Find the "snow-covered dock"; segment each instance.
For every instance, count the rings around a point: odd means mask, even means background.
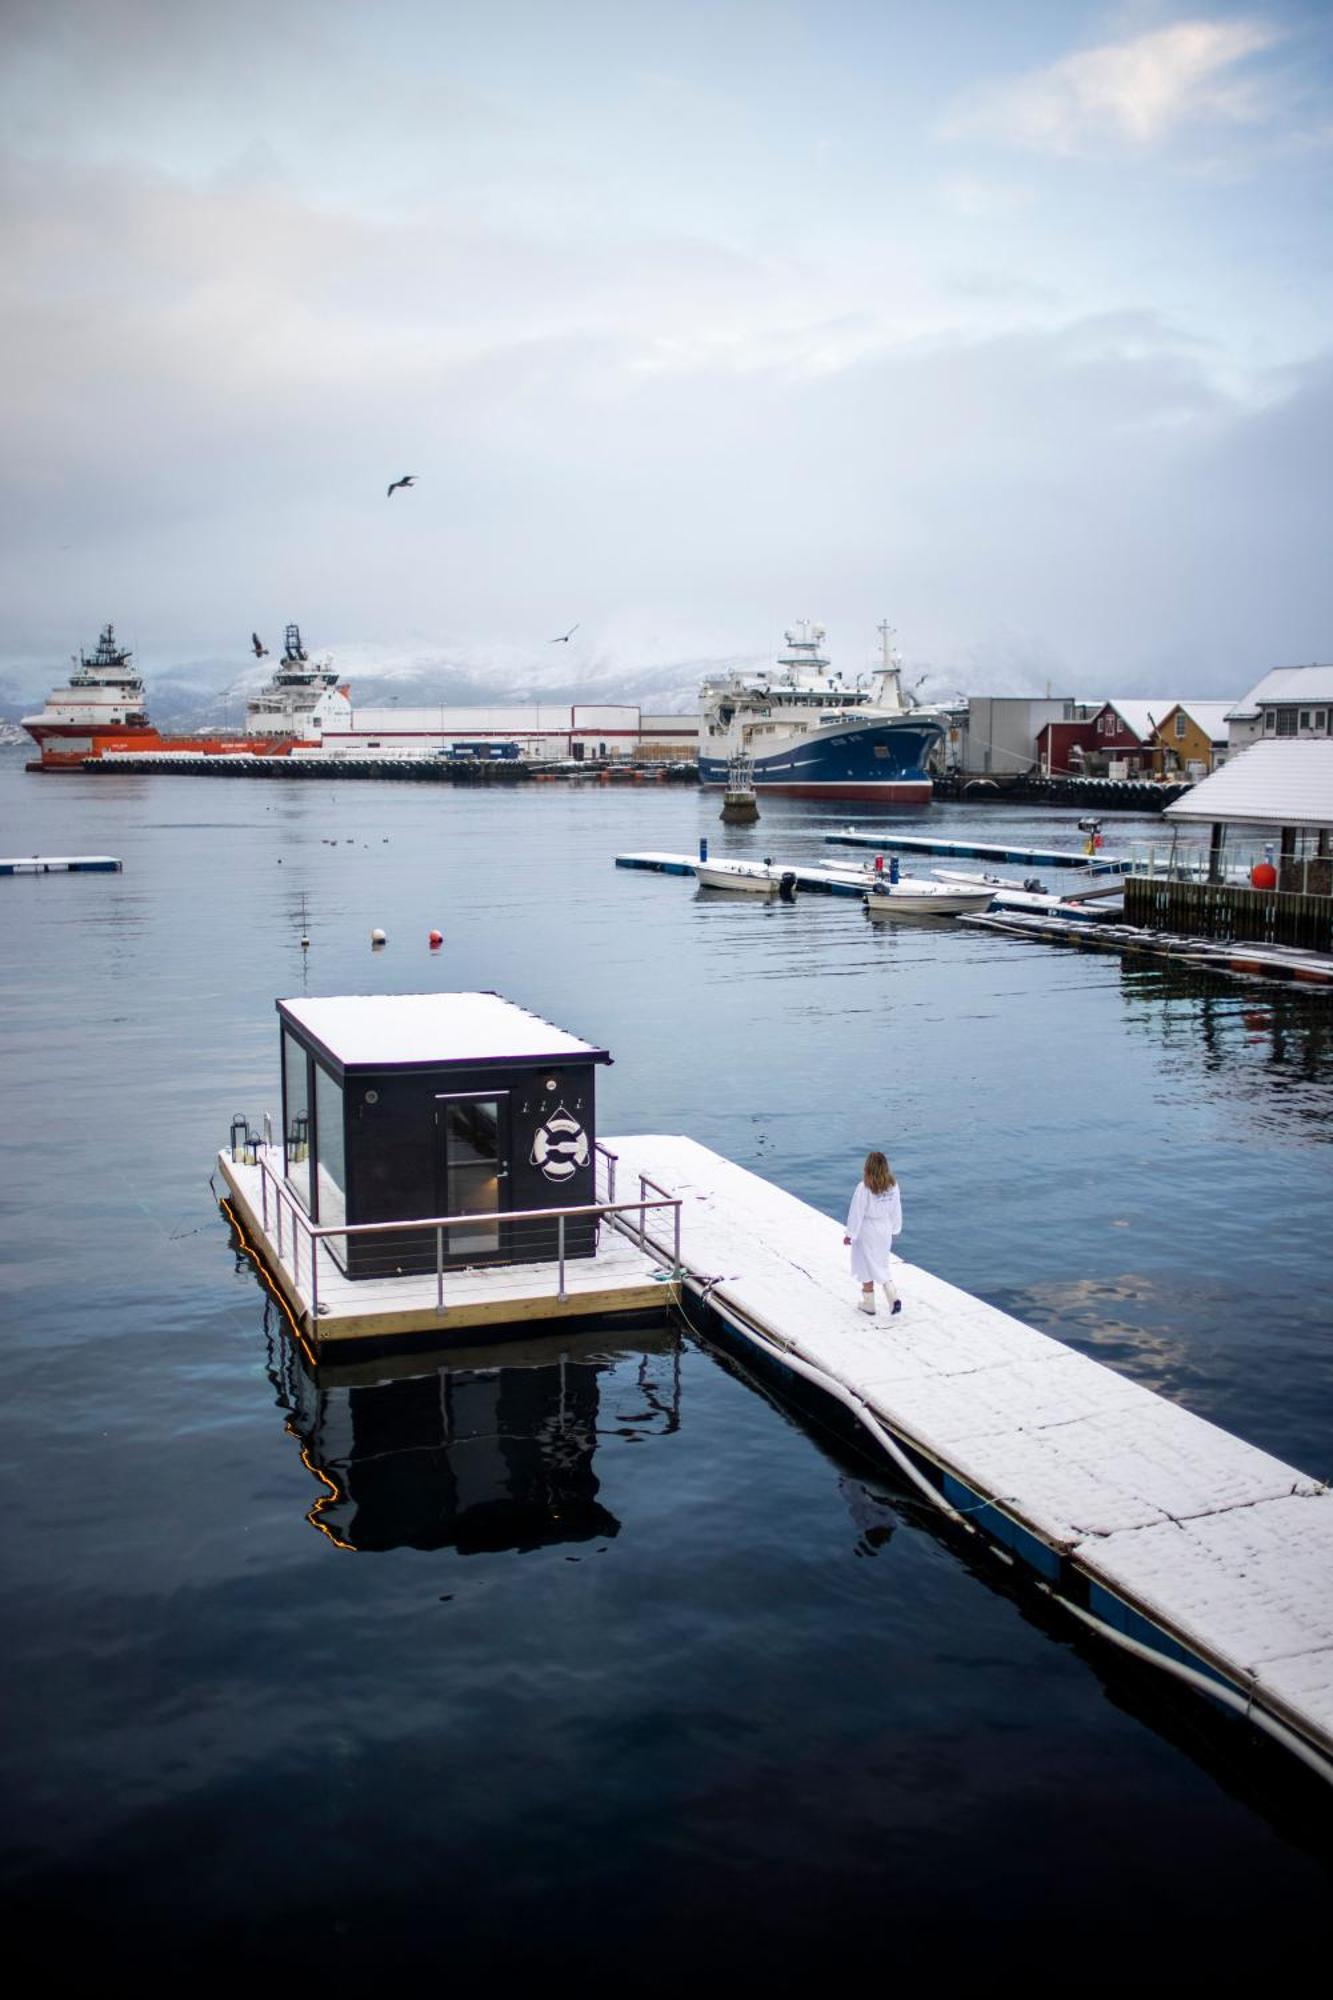
[[[649,1136],[608,1140],[623,1187],[643,1173],[681,1198],[682,1298],[689,1312],[705,1306],[760,1364],[810,1382],[853,1412],[873,1440],[934,1505],[1026,1569],[1076,1620],[1251,1719],[1333,1781],[1333,1497],[1326,1485],[910,1263],[894,1272],[904,1311],[871,1320],[857,1310],[840,1223],[685,1137]]]
[[[1312,951],[1245,940],[1228,941],[1146,929],[1114,921],[1074,927],[1056,916],[995,909],[986,913],[961,917],[959,921],[1039,942],[1073,943],[1083,948],[1162,957],[1226,975],[1333,987],[1333,957]]]
[[[0,876],[30,875],[53,873],[99,873],[122,872],[122,863],[118,858],[106,856],[81,856],[59,857],[30,856],[0,859]]]
[[[1017,863],[1042,867],[1065,867],[1095,873],[1125,873],[1133,867],[1129,860],[1098,853],[1092,856],[1077,852],[1031,847],[1010,847],[1002,845],[896,834],[889,829],[864,834],[849,826],[841,832],[825,834],[824,839],[829,844],[908,853],[959,856],[982,859],[991,862]]]

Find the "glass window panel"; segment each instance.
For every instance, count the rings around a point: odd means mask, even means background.
[[[317,1221],[323,1225],[340,1224],[346,1220],[346,1173],[345,1169],[342,1085],[316,1061],[315,1068],[315,1121],[317,1156],[316,1181]]]
[[[284,1100],[286,1123],[284,1137],[286,1179],[307,1209],[311,1207],[310,1117],[306,1049],[285,1029],[283,1039]]]

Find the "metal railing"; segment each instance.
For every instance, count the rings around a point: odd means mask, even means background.
[[[494,1230],[497,1250],[506,1225],[512,1233],[526,1225],[554,1225],[554,1259],[519,1259],[499,1253],[482,1259],[485,1269],[517,1262],[555,1262],[557,1300],[565,1302],[570,1223],[583,1223],[594,1237],[604,1221],[645,1252],[669,1261],[674,1278],[681,1272],[681,1198],[673,1196],[645,1175],[638,1175],[639,1198],[625,1201],[614,1200],[617,1156],[598,1144],[599,1169],[603,1160],[609,1199],[567,1206],[413,1218],[385,1222],[316,1224],[268,1156],[282,1157],[281,1147],[252,1144],[250,1160],[260,1172],[260,1219],[265,1234],[298,1291],[308,1295],[312,1319],[320,1317],[320,1253],[337,1258],[329,1240],[434,1236],[435,1312],[444,1317],[446,1269],[478,1268],[445,1263],[446,1240],[451,1231]],[[648,1228],[648,1216],[664,1209],[673,1212],[669,1242]]]

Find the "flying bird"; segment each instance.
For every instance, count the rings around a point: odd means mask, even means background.
[[[568,643],[572,637],[574,632],[580,628],[577,622],[565,634],[559,635],[551,639],[548,643]]]
[[[388,485],[386,497],[391,497],[394,491],[400,488],[411,488],[415,483],[417,475],[406,475]]]
[[[255,656],[261,658],[268,656],[268,649],[264,646],[257,633],[252,633],[252,645]]]

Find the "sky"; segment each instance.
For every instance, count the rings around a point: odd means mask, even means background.
[[[836,664],[861,669],[887,617],[909,667],[962,692],[1236,694],[1272,665],[1333,658],[1330,469],[1333,465],[1333,9],[1318,3],[1175,6],[1140,0],[389,0],[0,0],[0,668],[35,691],[111,618],[148,675],[194,662],[242,668],[253,628],[275,643],[293,618],[314,645],[371,666],[465,665],[509,685],[553,670],[550,638],[579,623],[558,673],[608,684],[650,666],[771,656],[794,618],[820,619]]]

